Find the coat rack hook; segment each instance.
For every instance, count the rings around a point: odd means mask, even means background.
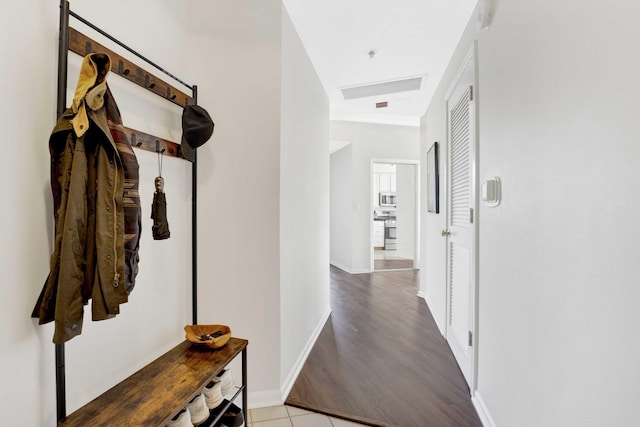
[[[152,89],[156,86],[155,83],[151,82],[150,81],[148,73],[146,76],[145,74],[145,87]]]
[[[141,147],[142,145],[142,141],[137,142],[136,134],[134,133],[132,133],[130,138],[131,142],[131,145],[137,147]]]
[[[156,142],[156,152],[160,154],[162,154],[164,153],[166,149],[164,148],[160,149],[160,141],[156,139],[155,144]]]
[[[122,60],[120,60],[118,66],[118,73],[126,76],[127,75],[131,72],[130,71],[129,69],[124,67],[124,64]]]

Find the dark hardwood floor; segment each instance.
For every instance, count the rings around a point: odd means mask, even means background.
[[[446,342],[440,333],[424,301],[416,296],[418,289],[418,272],[413,270],[351,275],[331,266],[331,292],[332,312],[306,362],[287,399],[286,404],[377,426],[422,427],[463,427],[482,426],[471,402],[467,385]]]

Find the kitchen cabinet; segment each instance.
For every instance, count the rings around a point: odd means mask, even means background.
[[[372,193],[373,206],[376,207],[380,206],[380,193],[396,193],[396,168],[394,164],[373,163],[372,186]]]
[[[384,247],[385,241],[385,224],[384,220],[373,220],[373,246],[376,247],[380,247],[380,248]]]
[[[396,173],[374,173],[373,179],[374,205],[378,205],[377,201],[379,193],[396,193]]]
[[[379,192],[391,192],[391,175],[393,174],[387,173],[380,173],[379,176],[379,182],[380,180],[379,188]]]

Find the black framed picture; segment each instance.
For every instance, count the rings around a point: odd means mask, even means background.
[[[434,142],[434,143],[427,153],[427,211],[430,212],[439,213],[439,146],[438,142]]]

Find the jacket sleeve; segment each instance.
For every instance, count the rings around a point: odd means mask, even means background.
[[[84,141],[80,138],[75,144],[71,166],[71,171],[64,219],[60,217],[61,227],[61,245],[60,249],[58,283],[56,299],[54,342],[61,343],[68,340],[81,333],[83,316],[83,307],[82,288],[85,277],[85,254],[87,238],[87,157],[85,153]]]

